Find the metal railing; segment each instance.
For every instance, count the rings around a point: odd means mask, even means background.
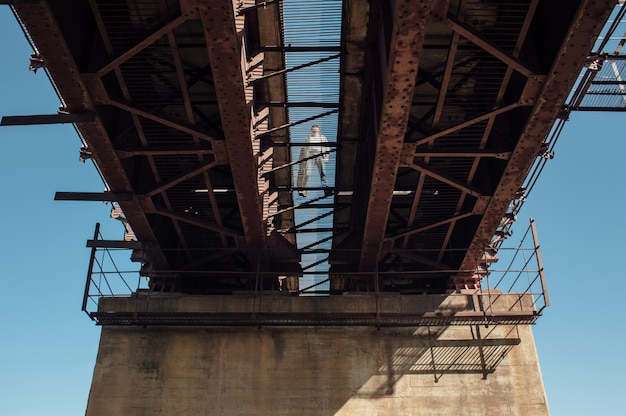
[[[370,316],[328,316],[320,321],[346,325],[350,322],[383,325],[405,326],[417,323],[432,325],[437,322],[450,321],[471,323],[484,322],[533,323],[549,304],[545,276],[535,224],[532,219],[517,247],[498,247],[497,252],[497,263],[482,264],[483,275],[482,281],[472,289],[453,290],[438,294],[448,298],[465,297],[474,305],[470,310],[459,313],[442,314],[436,311],[424,311],[418,315],[389,313],[387,296],[397,294],[385,289],[385,284],[395,280],[414,281],[418,279],[428,279],[435,275],[475,272],[454,270],[376,271],[372,273],[342,273],[341,278],[373,279],[375,283],[372,292],[360,294],[375,298],[375,309]],[[82,310],[93,320],[101,322],[104,317],[98,312],[101,299],[114,298],[136,298],[139,305],[154,296],[162,298],[164,293],[155,290],[151,283],[151,276],[168,276],[174,279],[182,274],[188,277],[202,276],[208,279],[213,278],[240,280],[253,278],[256,282],[253,290],[236,292],[261,299],[282,294],[302,296],[327,295],[329,291],[316,291],[317,287],[337,277],[326,273],[326,279],[303,288],[289,289],[288,279],[302,279],[309,275],[321,275],[320,271],[300,271],[295,277],[293,271],[275,271],[271,273],[225,270],[149,270],[131,261],[130,250],[146,250],[146,246],[137,241],[114,241],[102,239],[98,223],[94,233],[94,239],[88,242],[91,252],[82,306]],[[260,282],[268,278],[280,280],[279,291],[262,291]],[[291,316],[289,322],[302,321],[310,324],[320,317],[304,316],[299,318]],[[277,322],[284,318],[273,316],[270,321]],[[222,322],[243,317],[224,317]],[[251,311],[257,318],[262,311]]]
[[[148,288],[147,281],[140,276],[140,271],[130,260],[128,248],[116,248],[98,247],[92,243],[85,288],[82,305],[82,310],[91,316],[89,312],[97,309],[99,299],[105,297],[127,297]],[[100,224],[96,223],[93,241],[103,241],[100,231]],[[117,264],[133,264],[133,269],[121,270]],[[138,242],[122,242],[131,245]]]
[[[532,218],[529,225],[525,231],[517,247],[501,247],[497,250],[498,262],[494,267],[489,266],[486,273],[477,292],[485,294],[483,301],[486,303],[484,310],[486,315],[493,313],[497,309],[505,308],[511,311],[535,310],[538,316],[549,304],[549,299],[546,284],[545,274],[535,222]],[[516,296],[513,302],[507,298],[508,305],[501,305],[504,294],[515,294]]]

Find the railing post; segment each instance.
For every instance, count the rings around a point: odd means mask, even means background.
[[[544,269],[541,255],[540,251],[540,247],[537,234],[535,222],[533,218],[531,218],[530,221],[531,230],[533,241],[534,248],[537,259],[538,270],[539,272],[542,290],[543,295],[544,299],[544,305],[539,312],[545,307],[549,306],[549,301],[546,283],[545,280]]]
[[[93,321],[93,317],[87,312],[87,305],[89,297],[89,294],[92,277],[92,273],[97,247],[94,245],[91,249],[91,253],[88,268],[82,307],[82,311],[86,312],[90,317]],[[100,223],[96,223],[95,228],[93,240],[95,241],[98,240],[100,227]]]
[[[375,288],[375,297],[376,319],[376,326],[377,330],[380,330],[380,317],[379,296],[379,279],[378,260],[376,260],[375,265],[375,274],[374,278]]]

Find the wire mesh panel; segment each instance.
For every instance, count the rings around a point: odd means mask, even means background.
[[[289,115],[292,150],[292,160],[300,161],[294,171],[293,183],[297,185],[294,203],[301,206],[295,212],[297,240],[299,247],[314,247],[319,250],[330,249],[333,223],[333,208],[312,207],[312,202],[332,203],[332,190],[334,183],[336,163],[333,146],[337,141],[338,110],[331,108],[339,105],[339,61],[337,53],[341,42],[342,1],[333,0],[284,0],[283,5],[286,49],[285,58],[288,68],[303,67],[287,74],[287,87],[288,103],[308,103],[308,105],[289,106]],[[327,253],[319,252],[311,254],[302,254],[302,266],[305,273],[300,282],[300,288],[314,287],[317,292],[327,289],[327,285],[317,285],[326,278],[323,274],[311,273],[328,271]],[[309,139],[314,125],[319,127],[319,134],[325,137],[324,147],[310,146]],[[317,150],[327,151],[327,155],[315,156]]]
[[[498,262],[487,267],[487,273],[481,284],[480,291],[487,291],[487,300],[484,311],[488,314],[495,309],[507,308],[511,311],[526,311],[531,310],[540,313],[545,307],[550,306],[545,285],[545,275],[534,222],[531,218],[530,223],[523,234],[517,247],[503,248],[501,244],[493,254],[497,256]],[[498,239],[505,235],[513,235],[507,226],[501,228],[505,232],[493,238]],[[510,293],[519,294],[514,300],[506,299],[501,295]],[[506,306],[501,304],[507,302]]]
[[[88,243],[92,248],[83,300],[82,309],[89,315],[91,311],[97,311],[100,298],[123,296],[130,296],[140,290],[148,287],[147,280],[141,278],[137,264],[132,264],[129,250],[124,248],[105,247],[100,229],[100,224],[96,224],[93,240]],[[137,241],[118,242],[122,245],[131,245]]]
[[[605,59],[602,66],[598,71],[586,92],[577,110],[626,110],[626,61],[626,57],[616,57]]]
[[[570,95],[566,109],[584,111],[626,111],[626,56],[622,55],[622,50],[626,40],[626,3],[616,5],[610,17],[597,40],[593,50],[585,61],[584,68],[580,75],[576,86]]]
[[[292,324],[296,322],[320,323],[342,325],[351,324],[395,326],[510,323],[532,323],[549,304],[538,240],[533,220],[517,246],[499,244],[492,257],[498,258],[498,262],[487,265],[485,274],[475,287],[443,295],[438,302],[441,312],[431,312],[426,304],[427,313],[410,312],[399,314],[394,305],[403,300],[399,297],[382,307],[382,312],[350,317],[330,314],[324,317],[294,316],[267,317],[276,325]],[[205,270],[157,270],[141,255],[149,251],[151,247],[130,239],[126,241],[105,240],[97,228],[93,240],[89,241],[91,255],[83,301],[83,309],[92,319],[112,318],[102,308],[103,299],[114,298],[134,298],[138,305],[147,302],[153,297],[162,297],[163,288],[154,285],[163,285],[168,279],[175,280],[178,274],[187,274],[187,280],[200,279],[213,282],[221,287],[234,286],[233,282],[251,277],[245,268],[236,271],[228,263],[217,269],[213,267]],[[328,278],[328,272],[316,269],[326,258],[326,250],[317,248],[313,245],[304,250],[311,259],[310,267],[304,269],[302,280],[310,282],[309,286],[301,285],[301,294],[318,293]],[[376,277],[386,284],[411,280],[425,281],[432,277],[432,271],[416,270],[395,270],[391,271],[378,271]],[[204,254],[217,259],[237,254],[232,249],[209,250]],[[253,295],[247,291],[244,297],[258,300],[260,305],[265,296],[273,296],[262,291],[255,291]],[[288,270],[274,270],[271,275],[290,275]],[[470,305],[468,310],[462,311],[453,305]],[[256,278],[259,282],[267,277],[257,272]],[[252,319],[244,315],[227,319]],[[245,262],[246,254],[243,250],[239,257]],[[226,316],[216,316],[214,324]],[[208,324],[208,320],[201,320],[196,324]],[[341,255],[350,256],[349,251],[342,251]],[[380,307],[378,300],[370,305]],[[154,319],[152,315],[145,315],[145,319]],[[320,258],[316,264],[314,255]],[[180,252],[186,249],[171,249]]]

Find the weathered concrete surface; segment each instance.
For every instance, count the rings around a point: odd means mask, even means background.
[[[240,328],[104,326],[86,415],[306,415],[548,415],[547,404],[530,326],[499,326],[466,326],[376,329],[372,328],[320,327]]]
[[[272,294],[255,295],[248,293],[229,296],[194,296],[170,293],[138,293],[131,297],[100,298],[97,314],[92,315],[103,325],[135,324],[140,325],[200,325],[259,326],[300,325],[331,326],[335,325],[354,326],[362,325],[379,326],[412,326],[484,323],[486,319],[491,323],[508,324],[531,323],[538,317],[533,298],[529,295],[490,293],[485,292],[479,293],[468,293],[413,295],[381,294],[374,296],[367,294],[355,294],[327,297],[297,297]]]

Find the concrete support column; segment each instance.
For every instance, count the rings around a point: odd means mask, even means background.
[[[342,327],[242,327],[104,326],[86,415],[296,415],[300,416],[313,415],[549,415],[530,325],[453,325],[404,328]]]

